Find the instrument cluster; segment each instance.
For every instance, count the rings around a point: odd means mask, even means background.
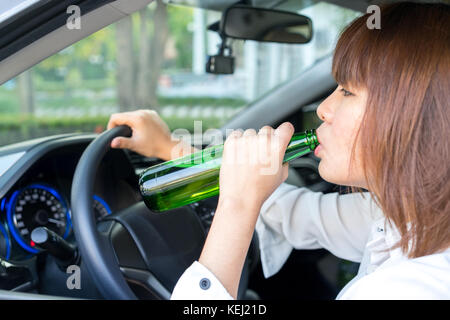
[[[53,231],[70,242],[74,242],[74,239],[71,220],[71,213],[67,198],[62,192],[47,184],[42,184],[34,183],[22,188],[11,192],[9,196],[1,199],[0,206],[0,257],[7,260],[25,259],[39,253],[39,250],[31,239],[31,234],[34,229],[40,227],[45,227]],[[94,194],[93,203],[93,207],[96,219],[100,220],[107,215],[111,214],[111,209],[107,202],[100,196]]]

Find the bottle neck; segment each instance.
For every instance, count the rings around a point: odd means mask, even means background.
[[[316,129],[312,129],[301,133],[295,133],[292,137],[289,143],[284,156],[283,162],[287,162],[294,159],[306,154],[315,150],[315,149],[319,144],[315,130]]]

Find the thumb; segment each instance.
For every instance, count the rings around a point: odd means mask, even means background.
[[[117,137],[112,140],[111,145],[112,148],[130,149],[131,145],[131,139],[123,137]]]
[[[283,122],[274,132],[274,134],[278,135],[281,139],[282,144],[284,149],[282,150],[286,149],[293,135],[295,130],[293,125],[289,122]]]

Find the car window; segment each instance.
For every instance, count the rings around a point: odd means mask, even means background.
[[[215,75],[204,72],[207,56],[217,54],[220,38],[215,32],[207,31],[207,27],[221,18],[219,12],[182,6],[168,5],[158,1],[124,19],[97,32],[52,56],[0,86],[0,146],[39,137],[72,132],[102,132],[105,128],[109,117],[112,113],[145,108],[157,110],[172,130],[183,127],[193,132],[195,126],[203,131],[209,128],[217,128],[253,101],[294,77],[332,51],[339,33],[343,27],[360,14],[331,4],[319,3],[299,11],[313,19],[314,36],[310,43],[298,45],[235,40],[232,44],[236,67],[233,75]]]

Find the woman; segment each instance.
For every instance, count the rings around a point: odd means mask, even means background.
[[[320,159],[319,172],[323,180],[370,191],[365,193],[357,192],[345,195],[317,193],[283,183],[288,174],[288,164],[282,165],[281,160],[294,129],[290,123],[284,123],[275,129],[267,126],[259,130],[235,131],[226,139],[220,176],[220,196],[212,225],[200,257],[180,278],[173,292],[172,299],[236,299],[239,281],[247,251],[255,228],[259,237],[263,270],[266,277],[276,273],[286,260],[293,248],[302,249],[326,248],[336,256],[361,263],[358,274],[338,295],[338,299],[450,299],[450,139],[450,6],[407,3],[384,6],[381,11],[381,29],[369,30],[366,26],[367,15],[357,18],[341,35],[334,54],[332,72],[339,86],[316,110],[323,123],[317,130],[320,145],[315,152]],[[129,148],[146,155],[169,159],[178,155],[171,152],[176,141],[171,141],[167,127],[154,112],[139,111],[132,113],[112,115],[108,128],[125,123],[133,128],[132,138],[118,138],[112,142],[112,147]],[[279,164],[275,173],[269,175],[261,173],[273,155]],[[252,156],[258,153],[263,155],[256,164]],[[246,161],[232,161],[237,154]],[[149,137],[156,142],[148,146]]]

